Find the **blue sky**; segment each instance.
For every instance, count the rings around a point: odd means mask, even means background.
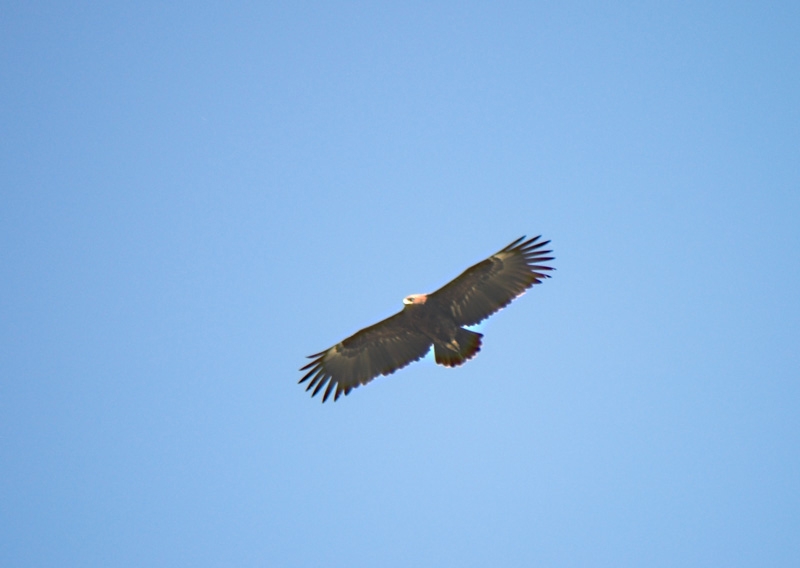
[[[797,566],[800,561],[800,299],[800,9],[791,2],[581,3],[141,3],[110,5],[6,2],[0,22],[0,167],[3,179],[0,211],[0,565],[21,566]],[[478,357],[454,371],[425,360],[323,406],[296,384],[306,357],[399,310],[404,295],[432,291],[519,236],[541,234],[553,241],[555,274],[483,325],[484,346]]]

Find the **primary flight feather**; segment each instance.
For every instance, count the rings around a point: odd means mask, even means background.
[[[469,268],[456,278],[433,293],[411,295],[403,299],[404,309],[387,319],[361,330],[325,351],[309,356],[312,361],[299,370],[307,372],[298,383],[308,382],[306,390],[312,390],[313,397],[324,388],[323,403],[333,394],[334,400],[380,375],[387,375],[423,357],[433,345],[436,363],[450,367],[459,366],[480,351],[482,334],[462,328],[476,324],[504,307],[532,286],[542,282],[554,268],[541,264],[553,260],[550,250],[542,250],[551,241],[540,241],[539,236],[526,240],[523,236],[485,260]]]

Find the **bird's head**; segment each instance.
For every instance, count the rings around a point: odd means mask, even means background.
[[[427,294],[413,294],[408,296],[403,299],[403,304],[407,306],[410,305],[421,305],[425,303],[427,299]]]

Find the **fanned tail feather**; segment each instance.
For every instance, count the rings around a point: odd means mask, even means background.
[[[434,344],[434,351],[436,363],[444,366],[451,367],[459,366],[476,355],[480,351],[482,334],[459,328],[456,334],[455,342],[458,346],[446,346],[438,344]]]

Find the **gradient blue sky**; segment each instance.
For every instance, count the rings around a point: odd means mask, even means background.
[[[800,560],[800,6],[797,2],[429,3],[329,2],[165,3],[5,2],[0,19],[0,171],[0,564],[4,566],[285,566],[400,567],[477,566],[799,566]],[[451,371],[425,360],[324,406],[296,384],[305,357],[400,309],[405,294],[431,291],[524,233],[552,239],[557,273],[483,325],[484,350],[469,364]]]

